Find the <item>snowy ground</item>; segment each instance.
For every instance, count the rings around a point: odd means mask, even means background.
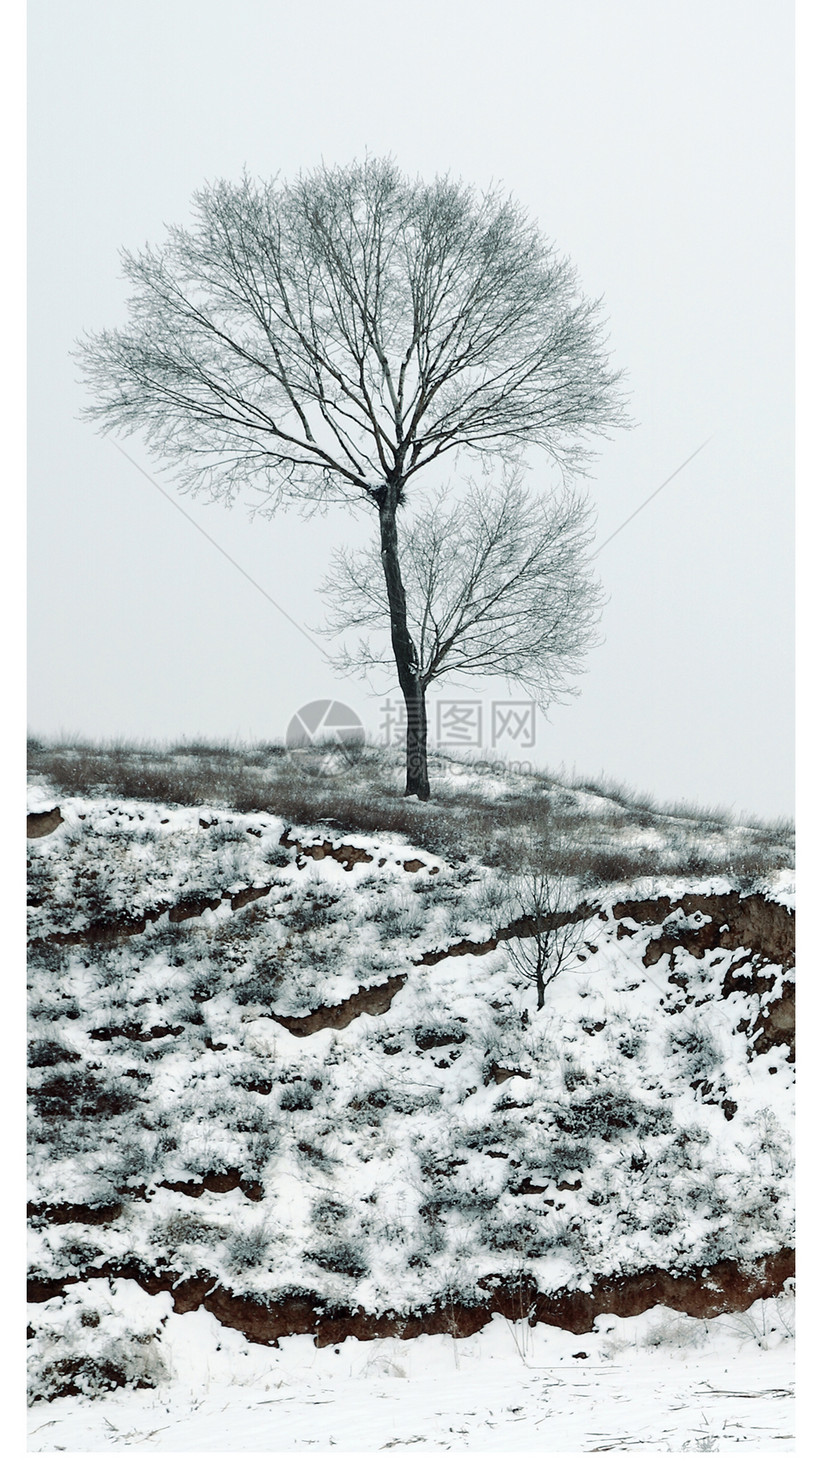
[[[29,1414],[30,1452],[312,1452],[401,1450],[586,1453],[616,1451],[778,1453],[794,1449],[793,1354],[793,1302],[790,1294],[755,1305],[744,1314],[699,1321],[658,1308],[633,1318],[599,1317],[595,1333],[579,1336],[550,1327],[513,1325],[496,1315],[486,1329],[465,1340],[429,1335],[409,1341],[347,1339],[341,1346],[316,1349],[310,1336],[287,1337],[278,1350],[252,1345],[202,1310],[181,1316],[171,1313],[170,1295],[149,1296],[120,1280],[112,1296],[125,1307],[150,1301],[165,1315],[163,1345],[171,1379],[154,1390],[119,1392],[91,1401],[69,1398],[35,1403]]]
[[[504,948],[421,964],[422,953],[490,934],[492,870],[455,864],[383,839],[365,839],[368,859],[347,871],[334,857],[308,860],[279,845],[283,821],[263,816],[202,817],[198,810],[64,802],[66,822],[33,852],[29,999],[31,1272],[39,1280],[63,1279],[134,1260],[176,1279],[201,1275],[236,1293],[266,1300],[305,1290],[342,1307],[407,1311],[434,1304],[445,1290],[457,1301],[481,1299],[477,1280],[517,1272],[524,1257],[545,1293],[657,1267],[682,1274],[727,1259],[752,1261],[791,1246],[791,1128],[794,1070],[785,1045],[749,1053],[761,1006],[783,993],[790,972],[741,948],[690,953],[686,941],[706,916],[673,910],[663,927],[681,944],[645,965],[663,926],[614,916],[606,903],[538,1013]],[[174,924],[166,912],[140,933],[109,945],[70,937],[101,917],[137,915],[187,899],[218,903],[221,893],[252,885],[269,889],[253,906],[234,911],[229,900]],[[287,1025],[397,975],[405,981],[386,1012],[301,1036]],[[37,1361],[74,1359],[87,1337],[53,1355],[36,1310]],[[675,880],[655,879],[652,893],[674,892]]]
[[[590,915],[542,1009],[498,931],[515,917],[504,870],[474,857],[429,850],[396,833],[293,826],[271,811],[69,795],[38,785],[30,809],[61,807],[62,823],[30,842],[30,1416],[31,1451],[306,1452],[391,1450],[765,1452],[792,1447],[792,1292],[741,1313],[701,1321],[658,1308],[628,1319],[602,1314],[592,1335],[512,1324],[499,1315],[476,1336],[358,1341],[317,1349],[310,1335],[286,1336],[278,1349],[251,1343],[205,1310],[175,1314],[170,1294],[144,1291],[185,1284],[271,1308],[294,1297],[316,1310],[404,1314],[480,1304],[495,1281],[531,1276],[545,1295],[659,1270],[698,1278],[725,1260],[742,1266],[792,1248],[792,1116],[794,1066],[787,1033],[760,1035],[793,990],[790,951],[778,932],[793,904],[793,875],[774,848],[765,873],[749,883],[730,869],[696,877],[674,870],[694,840],[718,863],[728,846],[705,822],[671,845],[657,817],[600,837],[599,845],[642,846],[655,825],[654,868],[605,882],[572,872],[567,908],[589,903]],[[615,802],[566,794],[606,832]],[[728,919],[742,894],[750,933]]]

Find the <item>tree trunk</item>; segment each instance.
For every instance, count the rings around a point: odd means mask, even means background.
[[[407,625],[406,596],[401,576],[398,552],[396,514],[400,485],[387,482],[377,499],[380,524],[381,558],[385,576],[391,623],[391,639],[399,682],[405,701],[407,720],[406,743],[406,796],[414,795],[423,800],[429,799],[430,793],[427,765],[427,724],[425,692],[419,673],[418,656]]]

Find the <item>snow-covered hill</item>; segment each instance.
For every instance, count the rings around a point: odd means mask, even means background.
[[[38,754],[32,779],[30,844],[31,1388],[34,1401],[166,1383],[168,1298],[178,1315],[199,1310],[257,1343],[310,1333],[319,1343],[445,1334],[467,1337],[502,1317],[590,1332],[603,1315],[631,1319],[658,1305],[709,1318],[777,1294],[792,1273],[793,905],[786,834],[712,818],[674,816],[542,778],[447,775],[437,808],[407,808],[405,830],[340,825],[342,806],[387,788],[384,760],[359,775],[288,777],[284,760],[252,781],[234,764],[231,784],[256,806],[230,807],[214,768],[198,805],[147,797],[136,784],[89,772],[86,754],[83,790],[66,788],[72,757]],[[506,943],[544,926],[510,912],[510,886],[538,832],[571,867],[564,894],[583,927],[569,965],[551,985],[543,1012]],[[125,1320],[112,1290],[141,1288],[141,1320]],[[176,759],[173,772],[190,788],[198,771]]]

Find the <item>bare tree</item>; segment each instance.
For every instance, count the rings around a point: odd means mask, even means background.
[[[407,627],[416,652],[420,687],[424,695],[433,681],[449,674],[465,678],[502,675],[528,693],[542,708],[575,692],[569,680],[580,671],[583,657],[593,641],[601,593],[588,565],[593,521],[588,501],[579,493],[565,492],[544,501],[525,490],[520,475],[511,471],[497,487],[472,483],[449,509],[439,494],[419,497],[412,518],[398,521],[398,547],[406,600]],[[381,568],[379,544],[375,543],[363,551],[338,550],[322,590],[331,614],[321,630],[325,635],[340,636],[359,629],[386,637],[390,621],[389,598]],[[366,674],[381,666],[393,667],[392,655],[365,635],[354,650],[344,647],[335,663],[343,670]]]
[[[397,515],[410,483],[441,459],[460,452],[514,458],[526,447],[541,448],[567,470],[581,467],[589,437],[624,423],[618,377],[608,368],[598,304],[582,298],[572,269],[513,201],[493,189],[483,193],[445,177],[426,183],[403,177],[390,160],[368,160],[345,167],[322,167],[288,184],[220,181],[195,194],[193,227],[171,229],[162,248],[122,254],[125,274],[133,289],[128,328],[89,336],[78,351],[91,392],[87,414],[108,431],[140,432],[184,487],[231,503],[239,488],[254,490],[265,513],[291,495],[313,504],[335,498],[362,500],[377,514],[393,654],[407,709],[407,794],[428,797],[425,708],[417,652],[410,634],[397,539]]]
[[[506,938],[505,945],[512,961],[525,983],[536,987],[538,1011],[544,1006],[548,986],[566,969],[591,927],[588,910],[578,910],[574,894],[573,879],[559,845],[558,849],[542,847],[533,852],[525,870],[509,883],[509,906],[531,927],[531,931]]]

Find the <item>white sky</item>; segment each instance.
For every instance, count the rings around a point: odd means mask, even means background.
[[[33,0],[29,8],[29,390],[30,726],[35,732],[159,738],[198,734],[243,738],[280,736],[298,706],[325,695],[346,700],[375,729],[381,700],[329,671],[321,656],[120,454],[76,418],[82,396],[68,352],[78,334],[124,321],[117,249],[161,239],[164,222],[186,221],[191,193],[208,178],[282,172],[389,151],[409,174],[449,170],[479,185],[502,180],[576,264],[586,293],[605,298],[615,361],[628,369],[635,428],[602,445],[592,484],[602,541],[708,436],[709,446],[600,554],[599,571],[610,599],[580,699],[541,723],[535,757],[544,766],[619,777],[664,799],[684,797],[772,814],[793,810],[792,45],[790,6],[776,0],[558,0],[390,5],[372,0],[219,3]],[[184,508],[300,623],[322,619],[315,592],[334,544],[366,538],[367,527],[341,511],[304,524],[294,512],[268,522],[185,499]]]

